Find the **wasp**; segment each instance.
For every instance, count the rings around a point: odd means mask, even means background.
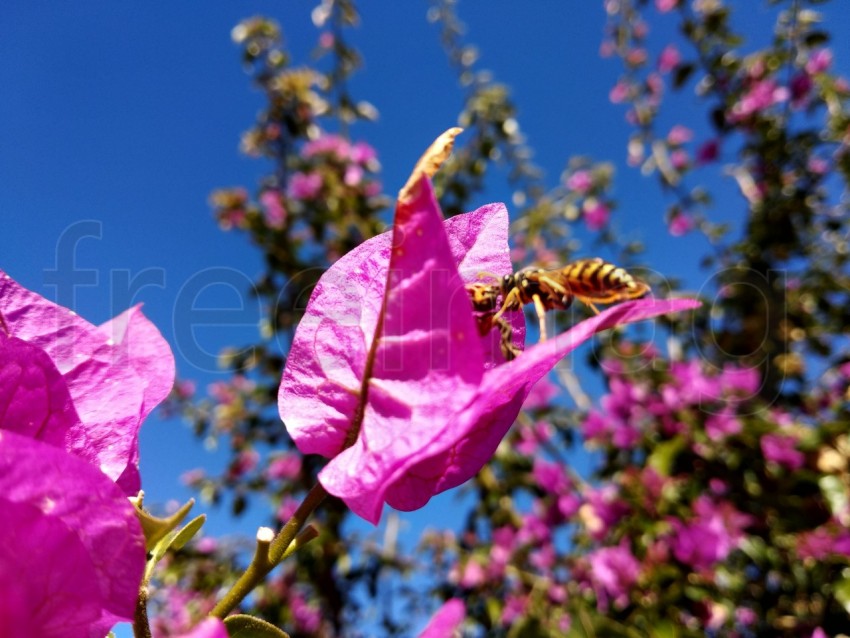
[[[526,269],[497,279],[498,283],[489,284],[481,282],[466,284],[473,307],[479,314],[478,321],[479,329],[484,335],[495,325],[499,327],[502,338],[502,351],[507,361],[515,358],[517,351],[513,346],[510,325],[501,318],[506,311],[519,311],[525,304],[533,303],[539,320],[541,341],[546,340],[545,313],[550,310],[565,310],[577,299],[587,305],[598,315],[597,303],[604,304],[640,298],[649,292],[649,286],[635,278],[624,269],[598,258],[576,260],[560,269]],[[497,311],[499,295],[503,300]]]

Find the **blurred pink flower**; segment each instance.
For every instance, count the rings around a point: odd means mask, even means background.
[[[0,429],[13,431],[55,445],[90,462],[113,480],[129,495],[135,495],[140,488],[138,435],[142,422],[155,407],[167,397],[174,383],[174,360],[170,348],[153,324],[148,321],[136,306],[100,326],[94,326],[70,311],[20,286],[0,270],[0,386]]]
[[[547,408],[560,391],[560,386],[551,381],[547,375],[536,383],[532,388],[523,404],[523,408],[528,410],[541,409]]]
[[[767,434],[761,437],[760,445],[762,452],[766,460],[775,463],[784,467],[791,471],[795,471],[801,468],[805,461],[805,456],[797,448],[797,440],[794,436],[779,434]]]
[[[279,521],[284,523],[290,520],[294,514],[300,502],[291,496],[284,496],[278,508],[276,515]]]
[[[640,47],[636,47],[629,50],[626,55],[625,58],[626,63],[632,66],[639,66],[646,62],[648,56],[646,50]]]
[[[597,597],[597,606],[604,614],[612,600],[617,607],[624,607],[628,602],[628,593],[640,574],[640,564],[632,553],[625,538],[618,546],[599,548],[588,555],[591,570],[590,575],[591,582]]]
[[[350,159],[353,161],[362,165],[368,164],[374,162],[377,158],[377,154],[374,148],[365,142],[358,142],[353,145],[350,154]]]
[[[670,160],[673,167],[678,171],[682,171],[688,167],[690,163],[690,158],[688,152],[683,149],[675,149],[670,154]]]
[[[329,31],[325,31],[320,34],[319,39],[319,46],[325,49],[330,49],[334,46],[335,42],[335,37],[333,33]]]
[[[450,599],[444,603],[431,619],[425,629],[420,633],[418,638],[450,638],[456,635],[466,613],[465,606],[462,600],[458,599]]]
[[[805,66],[806,72],[812,75],[822,73],[828,69],[832,62],[833,56],[830,49],[820,49],[812,52]]]
[[[628,99],[632,89],[631,85],[625,80],[621,80],[616,83],[609,93],[609,98],[612,103],[622,103]]]
[[[470,589],[478,587],[486,581],[486,576],[485,571],[480,563],[474,559],[470,559],[466,563],[463,568],[459,583],[462,587]]]
[[[658,11],[662,13],[668,12],[676,8],[679,4],[679,0],[655,0],[655,5]]]
[[[630,511],[628,504],[620,498],[617,486],[613,484],[607,484],[597,488],[590,488],[586,495],[586,503],[581,507],[580,514],[585,523],[587,530],[591,537],[597,540],[603,539],[611,528]]]
[[[197,625],[190,631],[179,636],[176,638],[228,638],[229,635],[223,622],[217,618],[206,618]]]
[[[711,440],[717,441],[732,435],[737,434],[742,430],[742,425],[739,419],[735,416],[733,411],[727,408],[716,414],[712,414],[707,417],[705,425],[706,433]]]
[[[602,202],[586,200],[583,209],[583,214],[585,222],[589,230],[594,231],[600,230],[607,225],[610,217],[610,209]]]
[[[561,359],[599,330],[697,306],[692,300],[644,300],[620,304],[531,349],[507,364],[501,355],[497,330],[480,339],[461,271],[471,280],[481,271],[503,274],[511,271],[507,247],[508,220],[505,208],[495,204],[444,222],[428,180],[418,181],[407,201],[398,203],[393,232],[371,239],[340,259],[319,281],[294,338],[280,388],[278,409],[300,452],[331,458],[318,477],[325,490],[345,501],[356,514],[376,524],[385,502],[404,512],[422,507],[434,495],[463,483],[479,471],[507,432],[531,389]],[[517,339],[521,338],[522,313],[510,313]]]
[[[667,73],[675,69],[681,60],[681,56],[677,47],[673,44],[669,44],[664,48],[659,57],[658,62],[658,70],[662,73]]]
[[[564,492],[569,489],[571,484],[564,468],[561,464],[548,461],[539,458],[535,458],[533,463],[532,476],[539,487],[545,492],[552,494],[559,494]]]
[[[317,604],[311,604],[300,592],[296,591],[290,596],[289,603],[289,609],[292,614],[295,626],[300,631],[310,635],[315,635],[321,626],[322,622],[322,616]]]
[[[295,199],[305,200],[314,199],[321,191],[323,184],[322,176],[318,173],[311,173],[295,172],[291,177],[288,186],[288,192],[289,196]]]
[[[676,124],[672,127],[666,138],[668,143],[673,146],[679,146],[690,141],[693,137],[693,131],[685,126]]]
[[[769,78],[755,81],[732,107],[730,113],[730,121],[738,122],[767,109],[776,104],[786,101],[789,97],[789,92],[786,87],[778,86],[775,80]]]
[[[347,139],[338,135],[325,133],[316,139],[305,143],[302,149],[302,157],[309,158],[322,154],[332,155],[341,160],[347,160],[351,149],[351,146]]]
[[[282,479],[291,480],[296,478],[300,475],[302,464],[302,460],[300,455],[293,453],[285,453],[271,458],[266,474],[269,479],[277,480]]]
[[[830,165],[828,161],[822,158],[814,156],[809,157],[807,169],[811,172],[817,175],[824,175],[828,173],[830,169]]]
[[[286,220],[286,211],[283,205],[280,192],[276,190],[264,190],[260,196],[260,203],[264,206],[266,222],[273,228],[282,228]]]
[[[682,236],[694,228],[694,221],[692,216],[687,213],[679,212],[672,217],[668,223],[668,229],[671,235],[675,237]]]
[[[585,170],[580,170],[573,173],[567,180],[566,184],[569,189],[583,195],[588,192],[593,185],[593,179],[589,171]]]
[[[677,519],[670,519],[674,532],[670,542],[673,553],[679,561],[699,571],[710,569],[718,562],[724,560],[732,550],[739,545],[744,536],[743,529],[752,522],[751,517],[738,511],[729,503],[716,503],[707,496],[701,496],[694,502],[693,509],[696,516],[686,524]]]
[[[514,622],[525,614],[529,604],[528,597],[512,594],[507,597],[501,616],[501,623],[506,626],[512,626]]]
[[[344,184],[350,187],[354,187],[359,185],[364,177],[364,171],[360,166],[352,164],[346,167],[343,178]]]
[[[752,608],[746,607],[739,607],[735,609],[735,618],[738,623],[745,627],[753,625],[758,619],[758,615]]]

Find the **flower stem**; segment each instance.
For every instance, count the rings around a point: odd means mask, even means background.
[[[152,638],[152,635],[147,614],[147,607],[148,593],[147,580],[141,584],[137,601],[133,625],[132,624],[134,638]]]
[[[310,515],[328,494],[318,482],[310,491],[293,515],[267,547],[264,542],[262,549],[259,547],[248,567],[233,586],[216,605],[209,615],[222,619],[236,607],[253,589],[259,585],[270,571],[282,560],[291,553],[287,551]],[[313,537],[312,533],[307,536],[307,540]]]

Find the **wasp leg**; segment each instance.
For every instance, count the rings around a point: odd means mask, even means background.
[[[580,301],[588,306],[597,316],[600,312],[593,302],[594,300],[601,303],[610,303],[607,297],[605,298],[593,298],[580,295],[575,295]]]
[[[540,329],[540,342],[546,341],[547,337],[545,322],[546,318],[546,309],[539,295],[534,295],[532,296],[536,312],[538,317]]]
[[[500,336],[500,349],[506,361],[511,361],[517,357],[520,353],[522,351],[513,344],[513,330],[511,325],[505,320],[500,318],[495,321],[499,328]]]
[[[502,306],[499,310],[493,317],[493,321],[497,322],[505,311],[510,308],[519,308],[522,306],[519,302],[519,294],[517,289],[512,289],[507,295],[504,300]]]

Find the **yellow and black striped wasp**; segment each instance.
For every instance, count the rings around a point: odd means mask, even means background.
[[[600,258],[579,259],[559,269],[525,269],[497,279],[498,283],[475,282],[465,285],[474,309],[478,314],[478,327],[482,335],[487,334],[494,325],[499,327],[501,335],[501,349],[506,360],[512,360],[518,353],[512,342],[512,331],[510,326],[501,316],[507,311],[517,311],[527,304],[534,304],[540,327],[540,341],[546,341],[545,312],[555,309],[567,309],[576,298],[590,307],[595,313],[599,312],[595,305],[637,299],[648,293],[650,289],[648,285],[636,279],[623,268],[607,262]],[[498,299],[501,295],[502,303],[498,307]]]

